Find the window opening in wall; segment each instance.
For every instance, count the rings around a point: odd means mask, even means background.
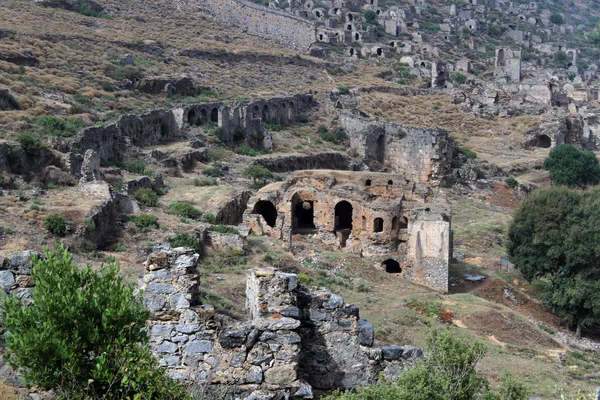
[[[335,207],[335,230],[351,230],[353,226],[352,225],[353,208],[351,204],[347,201],[342,201],[337,203]]]
[[[381,218],[375,218],[374,223],[373,231],[376,233],[383,232],[383,219]]]
[[[211,112],[211,117],[210,117],[212,122],[218,122],[218,110],[217,108],[213,108]]]
[[[382,264],[383,269],[384,268],[387,273],[401,273],[402,271],[399,262],[393,259],[387,259],[389,260],[385,260]]]
[[[206,122],[208,119],[208,115],[206,110],[204,109],[203,108],[200,112],[200,119],[202,122]]]
[[[365,186],[370,186],[372,185],[372,181],[369,179],[367,179],[365,183]]]
[[[545,135],[541,135],[538,139],[537,142],[537,146],[535,147],[546,148],[550,148],[551,146],[551,140],[549,136]]]
[[[352,25],[350,24],[347,26],[347,30],[351,31],[352,29]]]
[[[380,56],[383,54],[383,49],[381,48],[377,48],[377,55]]]
[[[353,14],[348,14],[348,19],[349,21],[353,21]]]
[[[355,40],[357,40],[357,42],[360,38],[359,34],[357,32],[355,35]]]
[[[367,220],[365,216],[362,216],[362,231],[366,231],[367,227]]]
[[[388,183],[387,184],[391,186],[392,184],[393,186],[393,181],[392,180],[388,180]]]
[[[256,203],[253,209],[253,214],[260,214],[264,219],[268,226],[275,227],[277,216],[277,211],[273,203],[269,201],[261,200]]]
[[[392,231],[396,231],[398,228],[398,217],[393,217],[392,222]]]
[[[377,140],[376,145],[376,160],[382,163],[384,162],[385,152],[385,137],[384,135],[380,135]]]
[[[188,122],[188,124],[193,125],[195,124],[197,117],[196,112],[193,110],[189,110],[187,118]]]
[[[323,41],[323,34],[319,34],[319,40],[322,41]]]
[[[269,109],[268,105],[264,105],[263,107],[262,114],[262,118],[263,122],[268,122],[269,120]]]

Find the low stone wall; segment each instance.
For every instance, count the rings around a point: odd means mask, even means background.
[[[146,263],[147,272],[141,284],[145,303],[153,314],[148,324],[153,351],[172,377],[187,382],[197,383],[224,384],[235,388],[240,394],[255,396],[249,398],[312,398],[313,389],[349,388],[374,383],[380,375],[395,377],[415,359],[422,356],[422,350],[409,346],[373,347],[374,329],[368,322],[359,319],[359,309],[353,305],[346,304],[341,297],[323,289],[312,292],[299,285],[297,275],[283,273],[273,269],[255,269],[248,271],[246,294],[247,322],[239,324],[215,313],[212,306],[202,305],[199,297],[197,267],[198,255],[189,249],[178,248],[151,254]]]
[[[199,0],[197,4],[200,9],[208,13],[220,22],[230,27],[236,27],[246,33],[277,42],[287,47],[291,47],[299,51],[307,51],[312,43],[316,42],[316,25],[311,22],[282,11],[269,8],[250,2],[242,0]]]
[[[289,155],[284,155],[273,157],[263,157],[255,159],[252,164],[263,166],[273,172],[288,172],[300,170],[328,169],[337,170],[360,170],[360,164],[352,158],[342,153],[332,151],[310,155],[295,154]]]

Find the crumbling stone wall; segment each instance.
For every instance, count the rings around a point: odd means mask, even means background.
[[[405,174],[408,179],[421,183],[439,185],[443,179],[451,170],[451,161],[456,145],[446,130],[439,128],[409,128],[397,123],[376,121],[346,112],[342,112],[339,119],[341,125],[346,131],[350,138],[350,147],[367,161],[377,161],[381,163],[387,163],[397,172]]]
[[[256,158],[252,164],[261,165],[273,172],[289,172],[299,170],[324,169],[345,170],[359,170],[360,165],[357,161],[345,154],[332,151],[310,155],[297,154],[262,157]]]
[[[245,0],[199,0],[197,4],[200,9],[207,12],[219,21],[229,26],[237,27],[247,33],[278,42],[285,46],[291,47],[299,51],[307,51],[312,43],[316,42],[316,27],[314,23],[282,11],[265,7]]]
[[[293,235],[302,234],[336,251],[349,252],[373,259],[386,271],[428,286],[447,291],[451,241],[450,232],[451,208],[445,199],[433,197],[426,185],[416,183],[399,174],[314,170],[295,172],[284,182],[277,182],[263,188],[249,200],[243,223],[256,234],[265,235],[288,242],[293,241]],[[419,247],[428,247],[423,251],[415,250]]]
[[[172,377],[190,383],[224,384],[235,388],[241,398],[313,398],[313,389],[350,388],[375,382],[380,372],[393,379],[415,359],[422,356],[422,350],[409,346],[373,347],[374,329],[368,322],[359,319],[359,309],[353,305],[346,304],[341,297],[323,289],[312,292],[299,285],[297,275],[283,273],[271,268],[248,270],[246,297],[247,322],[239,324],[215,313],[213,306],[201,304],[198,294],[197,255],[190,249],[179,248],[151,254],[146,263],[147,272],[141,283],[145,305],[153,312],[147,326],[153,351]]]

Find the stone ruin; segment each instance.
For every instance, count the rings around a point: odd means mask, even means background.
[[[376,382],[379,376],[395,378],[423,354],[421,349],[410,346],[374,347],[374,328],[367,321],[359,319],[359,309],[324,288],[311,291],[299,284],[297,275],[284,273],[272,268],[258,268],[247,271],[246,308],[248,320],[242,323],[233,322],[229,317],[217,314],[212,306],[202,304],[199,294],[198,255],[191,249],[178,248],[159,251],[150,255],[145,265],[147,271],[140,285],[145,303],[152,313],[147,325],[153,352],[172,377],[186,383],[226,385],[236,392],[236,398],[253,399],[297,399],[313,397],[313,390],[329,391],[335,388],[352,388]]]
[[[385,271],[437,289],[448,291],[448,272],[451,250],[451,211],[449,203],[441,197],[436,198],[426,185],[413,182],[400,174],[315,170],[294,172],[286,181],[273,183],[263,188],[249,200],[243,221],[255,234],[265,235],[288,242],[294,242],[295,235],[303,235],[334,250],[358,254],[373,260]]]

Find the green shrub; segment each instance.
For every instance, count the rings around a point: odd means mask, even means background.
[[[511,177],[510,177],[506,179],[505,178],[505,182],[510,188],[514,189],[518,186],[518,182],[515,178]]]
[[[340,144],[338,143],[343,143],[347,138],[347,136],[344,130],[338,129],[335,133],[327,132],[323,133],[322,132],[320,136],[322,140],[333,143]]]
[[[212,224],[216,222],[216,218],[213,213],[209,212],[205,212],[203,216],[204,220]]]
[[[219,141],[224,142],[228,140],[228,136],[227,132],[224,128],[220,127],[217,128],[216,128],[212,131],[212,135],[218,139]]]
[[[472,150],[465,147],[461,147],[457,150],[468,159],[475,159],[477,156],[476,152],[475,152]]]
[[[431,23],[426,23],[423,25],[423,29],[424,29],[431,32],[436,32],[440,30],[440,26],[439,24]]]
[[[18,134],[16,139],[25,153],[30,156],[35,156],[39,155],[44,146],[38,137],[31,132],[23,132]]]
[[[129,79],[133,82],[140,80],[144,75],[142,70],[138,67],[133,66],[129,65],[124,66],[120,65],[113,65],[115,64],[109,66],[105,74],[109,77],[119,82],[125,79]]]
[[[135,192],[133,196],[135,199],[149,207],[154,207],[158,205],[158,195],[152,189],[144,188],[145,189],[140,189]]]
[[[46,251],[45,258],[33,257],[33,280],[36,286],[27,305],[16,296],[5,297],[3,301],[2,314],[3,327],[12,333],[5,336],[9,363],[21,371],[26,382],[43,390],[55,390],[60,398],[70,399],[99,398],[109,400],[143,398],[178,400],[190,399],[184,388],[167,377],[150,351],[145,326],[149,313],[140,297],[134,295],[135,285],[126,283],[116,264],[101,267],[99,272],[94,271],[91,266],[81,269],[73,264],[72,256],[62,245],[55,251]]]
[[[465,74],[458,72],[456,72],[453,76],[452,78],[453,82],[454,82],[461,85],[466,83],[467,79],[467,77]]]
[[[142,229],[149,228],[153,228],[158,229],[159,227],[158,218],[154,215],[137,215],[133,217],[133,221],[135,224],[137,228]]]
[[[223,225],[214,225],[209,228],[210,231],[227,234],[239,234],[239,231],[235,228],[231,226]]]
[[[199,179],[201,178],[195,178],[193,182],[194,185],[197,186],[214,186],[219,184],[215,178],[205,178]]]
[[[191,204],[184,202],[173,202],[169,204],[170,210],[181,217],[186,218],[195,219],[199,218],[202,214],[202,212]]]
[[[246,143],[235,148],[234,152],[240,155],[242,155],[254,157],[261,154],[263,153],[259,151],[254,149],[248,145]]]
[[[48,115],[37,118],[36,124],[40,126],[45,134],[56,137],[71,137],[78,133],[79,130],[87,126],[87,124],[82,118],[73,118],[68,120],[58,117]]]
[[[134,161],[132,162],[128,162],[124,164],[123,165],[124,169],[131,173],[133,173],[143,175],[146,173],[146,164],[142,161]]]
[[[338,85],[337,88],[340,94],[345,95],[350,93],[350,89],[347,87],[343,85]]]
[[[258,165],[249,165],[241,172],[244,177],[252,179],[254,183],[259,182],[266,183],[267,180],[273,178],[273,174],[266,168],[262,166]]]
[[[86,217],[83,222],[84,222],[86,229],[91,231],[95,229],[96,228],[96,224],[95,223],[91,217]]]
[[[363,17],[365,21],[367,23],[372,25],[377,24],[378,16],[376,12],[374,10],[368,9],[363,12]]]
[[[551,22],[557,25],[562,25],[564,22],[564,18],[562,14],[555,12],[551,14],[550,19]]]
[[[598,160],[593,152],[580,150],[573,146],[567,144],[563,144],[557,146],[551,150],[549,156],[544,160],[543,169],[549,171],[551,180],[554,184],[572,186],[583,186],[591,184],[596,184],[600,182],[600,166]]]
[[[51,214],[46,217],[45,222],[45,228],[52,233],[58,236],[62,237],[66,235],[67,229],[66,223],[63,216],[60,214]]]
[[[203,174],[208,176],[211,177],[220,177],[224,176],[224,173],[222,169],[218,166],[214,166],[214,167],[207,168],[202,171]]]
[[[310,117],[306,115],[300,115],[295,119],[300,123],[306,123],[310,122]],[[337,88],[341,91],[340,87]],[[349,90],[348,91],[349,93]]]
[[[176,233],[175,235],[170,237],[169,240],[170,245],[174,248],[180,247],[191,248],[197,251],[201,250],[200,249],[200,244],[199,239],[187,233]]]

